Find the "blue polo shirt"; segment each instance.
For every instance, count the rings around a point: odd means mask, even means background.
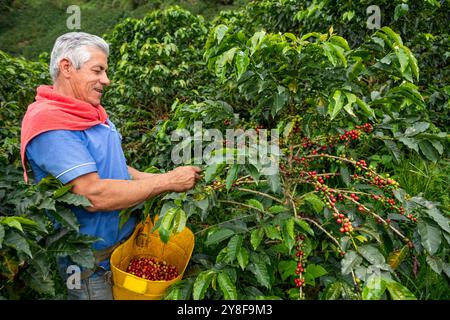
[[[27,145],[26,154],[36,182],[51,174],[65,184],[80,176],[88,173],[97,172],[101,179],[113,179],[130,180],[126,162],[121,145],[121,136],[112,122],[108,119],[107,124],[100,124],[83,131],[59,130],[48,131],[37,136]],[[97,250],[107,248],[128,237],[134,229],[137,218],[133,216],[119,229],[119,211],[112,211],[90,212],[80,207],[71,207],[80,225],[80,233],[102,238],[104,240],[93,243],[93,248]],[[109,258],[99,264],[109,270]]]

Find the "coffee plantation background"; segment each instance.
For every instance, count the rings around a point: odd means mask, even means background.
[[[450,183],[448,119],[449,115],[449,1],[319,1],[253,1],[207,18],[176,6],[153,10],[141,18],[125,17],[103,35],[110,45],[109,75],[112,82],[102,102],[123,136],[123,148],[130,165],[147,172],[164,172],[176,166],[170,159],[177,142],[170,139],[174,129],[185,129],[198,135],[211,128],[259,132],[264,129],[278,129],[280,133],[280,169],[276,175],[264,175],[262,167],[246,154],[246,164],[203,164],[204,179],[190,192],[179,194],[165,194],[122,212],[123,220],[132,214],[160,216],[159,229],[163,240],[185,224],[196,234],[196,245],[184,279],[167,292],[166,299],[449,299]],[[23,183],[19,154],[20,123],[28,104],[32,103],[37,85],[51,82],[47,70],[49,54],[43,50],[38,58],[26,59],[0,51],[0,297],[7,299],[63,299],[66,293],[55,266],[56,256],[70,256],[78,265],[91,266],[94,258],[88,246],[95,240],[79,234],[77,220],[66,205],[87,205],[86,199],[71,193],[70,188],[49,177],[37,185]],[[380,29],[367,29],[367,7],[377,4],[381,13]],[[238,153],[240,148],[227,142],[223,145]],[[202,132],[193,124],[202,120]]]

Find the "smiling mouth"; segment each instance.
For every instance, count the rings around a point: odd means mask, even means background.
[[[94,90],[100,93],[101,95],[103,90],[102,89],[94,88]]]

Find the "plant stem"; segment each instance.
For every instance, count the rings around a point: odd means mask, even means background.
[[[301,219],[308,221],[312,223],[328,236],[328,237],[334,241],[341,251],[343,251],[343,250],[339,243],[337,239],[335,238],[327,231],[318,223],[314,220],[306,217],[301,217]]]
[[[268,198],[273,200],[279,203],[283,204],[285,203],[281,200],[275,197],[274,197],[262,192],[250,189],[244,188],[238,188],[236,189],[240,191],[247,192],[257,194]]]
[[[256,210],[264,214],[266,214],[270,216],[271,217],[273,217],[273,215],[256,207],[238,202],[226,200],[220,200],[217,202],[232,204],[242,206],[247,208]]]

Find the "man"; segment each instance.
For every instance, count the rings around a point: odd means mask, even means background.
[[[69,299],[112,299],[111,285],[104,275],[106,271],[110,270],[109,257],[115,247],[132,233],[136,223],[136,218],[131,218],[119,229],[119,210],[137,205],[151,197],[167,191],[182,192],[193,188],[200,175],[200,169],[192,166],[182,166],[164,174],[150,174],[139,171],[127,165],[121,146],[121,137],[100,103],[104,88],[111,83],[107,76],[109,48],[104,40],[94,35],[80,32],[71,32],[58,37],[52,51],[49,70],[53,81],[53,86],[39,86],[37,90],[36,101],[29,106],[22,123],[21,142],[21,153],[25,179],[27,182],[26,165],[27,159],[31,167],[36,183],[49,174],[57,178],[64,184],[73,184],[72,192],[85,196],[93,205],[86,208],[74,208],[73,210],[79,221],[81,233],[103,238],[93,245],[100,268],[93,270],[83,270],[81,289],[69,290]],[[61,272],[66,271],[71,261],[61,261]]]

